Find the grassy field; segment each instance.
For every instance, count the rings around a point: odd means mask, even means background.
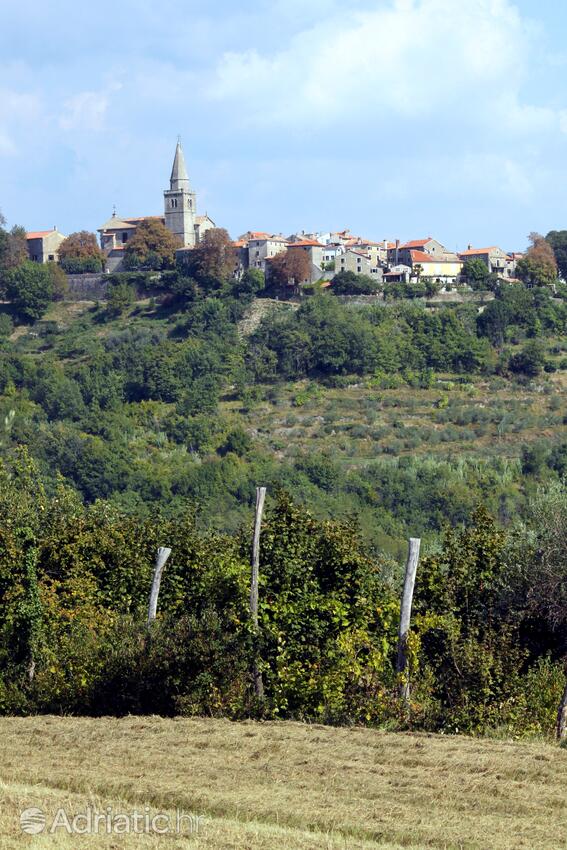
[[[12,848],[36,847],[63,850],[146,847],[263,850],[309,850],[317,848],[382,848],[386,850],[556,850],[567,847],[567,751],[545,744],[420,735],[393,735],[365,729],[334,729],[290,723],[234,724],[221,720],[138,718],[114,719],[37,718],[0,720],[2,747],[0,829],[0,847]],[[68,835],[63,826],[52,834],[22,835],[19,812],[34,806],[46,813],[48,828],[60,807],[70,819],[90,808],[98,813],[129,814],[135,810],[152,818],[158,813],[168,813],[172,831],[167,834],[107,835],[102,824],[97,835]],[[182,835],[175,834],[176,811],[206,818],[201,823],[182,821]],[[164,819],[155,822],[159,829],[168,828]]]

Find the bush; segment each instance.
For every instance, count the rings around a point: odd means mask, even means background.
[[[12,333],[13,329],[13,322],[11,318],[8,314],[4,313],[0,313],[0,337],[7,337]]]
[[[60,260],[60,266],[66,274],[76,274],[97,273],[102,271],[103,267],[103,261],[100,257],[90,256],[88,257],[66,257]]]
[[[7,297],[12,303],[19,316],[25,320],[34,321],[42,317],[53,297],[53,284],[51,275],[47,266],[37,263],[26,261],[20,266],[9,271],[5,276]]]
[[[107,312],[112,316],[118,316],[134,303],[136,293],[134,287],[127,283],[109,283],[106,294],[107,306]]]

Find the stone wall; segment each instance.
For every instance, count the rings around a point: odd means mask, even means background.
[[[96,274],[91,274],[67,275],[68,287],[68,291],[65,300],[72,301],[84,301],[89,300],[91,301],[104,300],[108,283],[105,275],[101,273]]]

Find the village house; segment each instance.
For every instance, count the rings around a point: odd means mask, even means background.
[[[250,232],[247,234],[248,248],[248,267],[259,269],[264,272],[266,271],[266,261],[287,249],[288,242],[282,235],[273,235],[262,232]]]
[[[344,245],[337,244],[325,243],[323,250],[323,262],[326,264],[330,264],[335,263],[335,269],[337,264],[337,258],[344,254],[345,250]]]
[[[348,248],[342,256],[338,260],[336,266],[336,272],[352,272],[356,274],[362,274],[370,276],[372,269],[371,260],[366,254],[353,248]]]
[[[320,280],[323,276],[323,269],[322,271],[323,262],[324,246],[316,240],[306,239],[289,243],[287,247],[288,252],[300,251],[305,253],[308,257],[311,265],[310,282],[314,282]]]
[[[515,279],[517,260],[521,255],[513,254],[508,254],[498,247],[493,247],[478,249],[473,249],[470,244],[467,250],[459,254],[460,259],[464,262],[476,259],[482,261],[487,268],[490,274],[496,274],[498,277],[506,279]]]
[[[449,284],[454,284],[460,276],[462,269],[462,263],[456,255],[436,256],[417,250],[410,250],[410,260],[411,272],[410,279],[414,280],[429,279],[444,285]]]
[[[401,244],[398,239],[387,251],[389,265],[411,265],[411,251],[416,250],[438,258],[444,258],[449,257],[454,258],[457,256],[449,252],[441,243],[430,237],[424,239],[414,240]]]
[[[378,242],[365,239],[358,239],[355,249],[364,253],[369,257],[373,268],[386,266],[388,261],[388,251],[390,247],[395,247],[395,245],[385,240]]]
[[[59,257],[58,252],[61,243],[67,238],[62,234],[55,227],[51,230],[30,232],[26,234],[27,246],[29,259],[37,263],[58,262]]]
[[[385,283],[409,283],[412,273],[412,269],[410,266],[402,264],[397,264],[389,267],[388,271],[384,272],[383,277]]]

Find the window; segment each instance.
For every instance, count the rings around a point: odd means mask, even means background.
[[[128,234],[127,232],[123,232],[122,235],[122,242],[123,244],[127,242],[128,238]]]
[[[49,254],[51,255],[48,255],[48,261],[54,261],[54,259],[55,259],[53,254]]]

